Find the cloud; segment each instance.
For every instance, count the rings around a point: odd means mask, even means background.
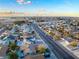
[[[18,3],[21,4],[32,4],[32,1],[28,0],[30,1],[21,0],[17,0]]]
[[[28,2],[24,2],[24,4],[32,4],[32,2],[30,1],[26,1]]]

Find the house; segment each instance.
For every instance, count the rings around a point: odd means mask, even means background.
[[[26,59],[45,59],[43,55],[39,55],[31,56],[33,55],[29,55],[24,58]]]

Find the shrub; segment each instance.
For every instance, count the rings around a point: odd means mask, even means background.
[[[55,35],[52,37],[56,40],[61,40],[61,37],[59,35]]]
[[[77,42],[75,41],[73,41],[69,44],[73,47],[76,47],[77,46]]]

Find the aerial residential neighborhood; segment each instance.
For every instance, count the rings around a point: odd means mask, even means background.
[[[79,0],[0,0],[0,59],[79,59]]]
[[[53,42],[52,41],[64,50],[74,58],[79,58],[79,52],[78,54],[79,48],[79,31],[78,33],[79,29],[78,27],[79,25],[79,21],[75,20],[73,20],[73,18],[66,17],[70,19],[68,20],[63,19],[65,18],[57,17],[23,17],[19,19],[26,19],[24,20],[18,20],[18,21],[13,20],[9,20],[9,22],[6,21],[7,18],[7,20],[10,19],[16,19],[16,20],[19,18],[17,17],[6,17],[8,18],[2,17],[4,18],[0,18],[4,20],[5,21],[0,22],[0,34],[1,32],[0,37],[0,58],[5,59],[5,58],[12,59],[12,58],[15,59],[20,58],[18,59],[22,58],[29,59],[29,58],[31,59],[35,59],[39,58],[44,59],[50,59],[55,58],[53,59],[58,59],[58,58],[55,53],[53,48],[53,51],[52,49],[53,45],[52,44]],[[51,42],[47,41],[44,40],[51,40]],[[57,48],[59,49],[58,46]],[[56,53],[58,53],[57,51]],[[58,56],[60,56],[59,54]],[[45,19],[47,20],[44,20]],[[41,21],[38,21],[39,20]],[[49,38],[46,38],[47,37]]]

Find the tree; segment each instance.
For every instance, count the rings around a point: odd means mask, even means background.
[[[58,35],[54,35],[53,38],[56,40],[60,40],[61,38],[62,37]]]
[[[49,31],[48,34],[52,36],[53,36],[55,35],[56,34],[51,31]]]
[[[24,21],[15,21],[14,24],[16,24],[20,25],[26,22]]]
[[[18,55],[14,52],[9,52],[8,55],[8,59],[18,59]]]
[[[6,53],[8,57],[8,59],[18,59],[18,56],[16,52],[17,46],[15,42],[9,42],[8,49]]]
[[[76,47],[77,46],[77,42],[75,41],[73,41],[69,44],[73,47]]]
[[[64,26],[60,26],[58,29],[59,32],[62,33],[63,33],[64,29]]]
[[[79,39],[79,33],[75,33],[75,38]]]
[[[17,47],[16,43],[14,42],[10,43],[12,42],[9,43],[9,47],[11,50],[15,50]]]
[[[69,37],[70,35],[69,31],[65,31],[64,29],[63,33],[64,31],[63,36],[65,37]]]
[[[45,52],[46,50],[45,46],[43,45],[39,45],[36,50],[37,50],[37,52],[41,54]]]

